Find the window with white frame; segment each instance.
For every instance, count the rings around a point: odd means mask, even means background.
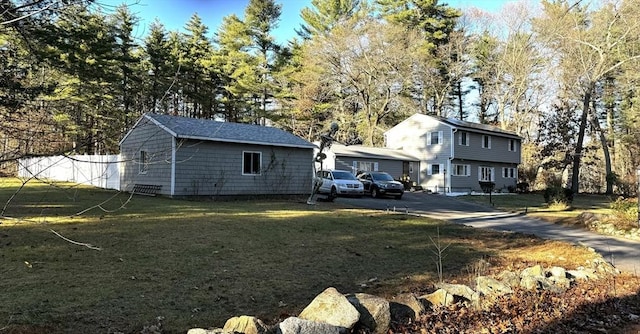
[[[459,145],[464,146],[469,146],[469,136],[467,132],[462,131],[460,132],[459,133]]]
[[[514,152],[516,151],[516,140],[512,139],[510,139],[508,143],[508,150]]]
[[[494,168],[481,166],[478,170],[478,177],[479,181],[480,181],[486,182],[495,181],[494,172]]]
[[[508,167],[503,167],[503,174],[502,172],[503,178],[515,178],[517,177],[517,173],[516,168]]]
[[[437,132],[432,132],[428,133],[427,138],[427,145],[433,145],[442,144],[443,138],[443,132],[441,131],[435,131]]]
[[[452,167],[453,170],[452,175],[455,176],[470,176],[470,165],[464,164],[453,164]]]
[[[139,153],[139,173],[142,174],[146,174],[148,170],[149,164],[149,155],[147,151],[141,150]]]
[[[491,147],[491,136],[487,135],[483,135],[482,138],[482,148],[490,149]]]
[[[354,173],[364,172],[369,171],[378,171],[378,162],[357,161],[353,161],[353,165]]]
[[[428,164],[427,167],[427,174],[430,175],[436,175],[441,174],[444,169],[444,165],[442,164]]]
[[[243,170],[242,175],[260,175],[261,165],[261,152],[257,152],[243,151]]]

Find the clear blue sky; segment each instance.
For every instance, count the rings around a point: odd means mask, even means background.
[[[193,14],[197,13],[208,28],[211,36],[217,31],[224,17],[234,13],[242,19],[244,10],[250,0],[96,0],[107,11],[122,3],[129,5],[131,11],[139,17],[141,21],[135,35],[140,38],[144,37],[148,31],[148,26],[157,18],[170,31],[182,29]],[[273,32],[279,42],[283,43],[296,36],[295,30],[301,25],[300,9],[311,6],[311,0],[275,0],[282,5],[282,13],[279,27]],[[440,3],[447,3],[449,6],[462,9],[471,6],[481,8],[488,11],[497,11],[510,0],[441,0]]]

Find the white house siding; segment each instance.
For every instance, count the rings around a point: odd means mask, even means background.
[[[148,184],[161,186],[161,190],[157,193],[164,195],[171,195],[172,136],[161,128],[146,119],[142,119],[137,125],[135,131],[131,131],[121,144],[121,174],[120,182],[122,191],[132,191],[135,184]],[[140,162],[140,151],[146,151],[149,159],[146,173],[140,173],[141,160]]]
[[[521,160],[521,153],[520,138],[515,135],[506,134],[499,131],[454,126],[445,123],[437,118],[419,114],[415,114],[385,133],[385,140],[387,148],[401,149],[406,152],[420,158],[420,184],[426,189],[432,191],[479,191],[479,168],[484,167],[492,168],[496,189],[507,189],[513,187],[517,184],[517,167]],[[442,131],[443,144],[428,145],[430,133]],[[457,175],[453,170],[456,164],[467,165],[469,175],[461,176]],[[506,178],[502,177],[503,168],[514,168],[514,178]],[[487,135],[491,137],[491,148],[482,148],[482,135]],[[466,132],[469,145],[460,145],[459,137],[461,132]],[[440,169],[438,174],[430,173],[435,164]],[[509,140],[515,140],[515,149],[510,151]]]
[[[176,153],[176,169],[175,196],[254,195],[289,194],[306,194],[311,190],[312,174],[313,150],[309,149],[218,142],[189,140],[178,145]],[[243,153],[245,152],[261,152],[261,173],[257,175],[243,175]]]
[[[427,190],[436,191],[441,191],[445,186],[446,179],[445,178],[444,169],[448,168],[448,162],[451,155],[451,142],[452,128],[449,126],[440,122],[435,119],[424,115],[417,114],[410,117],[393,128],[386,133],[386,147],[396,149],[401,149],[405,152],[415,156],[420,159],[420,185]],[[429,140],[428,137],[433,132],[441,132],[442,136],[442,143],[428,145]],[[431,174],[429,170],[435,164],[442,166],[439,174],[435,175]]]

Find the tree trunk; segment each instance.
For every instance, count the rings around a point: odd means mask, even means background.
[[[587,123],[589,108],[589,104],[591,97],[594,85],[592,83],[584,93],[583,100],[583,109],[582,114],[580,119],[580,123],[579,132],[573,159],[572,176],[572,180],[571,189],[572,193],[577,194],[579,190],[579,173],[581,162],[581,158],[583,147],[583,143],[585,135]]]
[[[595,100],[592,103],[593,109],[594,111],[591,118],[591,123],[595,130],[599,135],[600,140],[604,154],[605,164],[606,194],[613,194],[613,179],[611,178],[612,172],[612,166],[610,153],[607,139],[604,133],[601,128],[595,112],[596,109]]]

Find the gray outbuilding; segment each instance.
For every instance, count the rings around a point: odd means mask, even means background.
[[[157,114],[144,114],[120,142],[121,156],[121,189],[125,191],[157,194],[182,197],[202,196],[304,195],[310,192],[313,173],[313,157],[315,145],[301,138],[278,128]]]

